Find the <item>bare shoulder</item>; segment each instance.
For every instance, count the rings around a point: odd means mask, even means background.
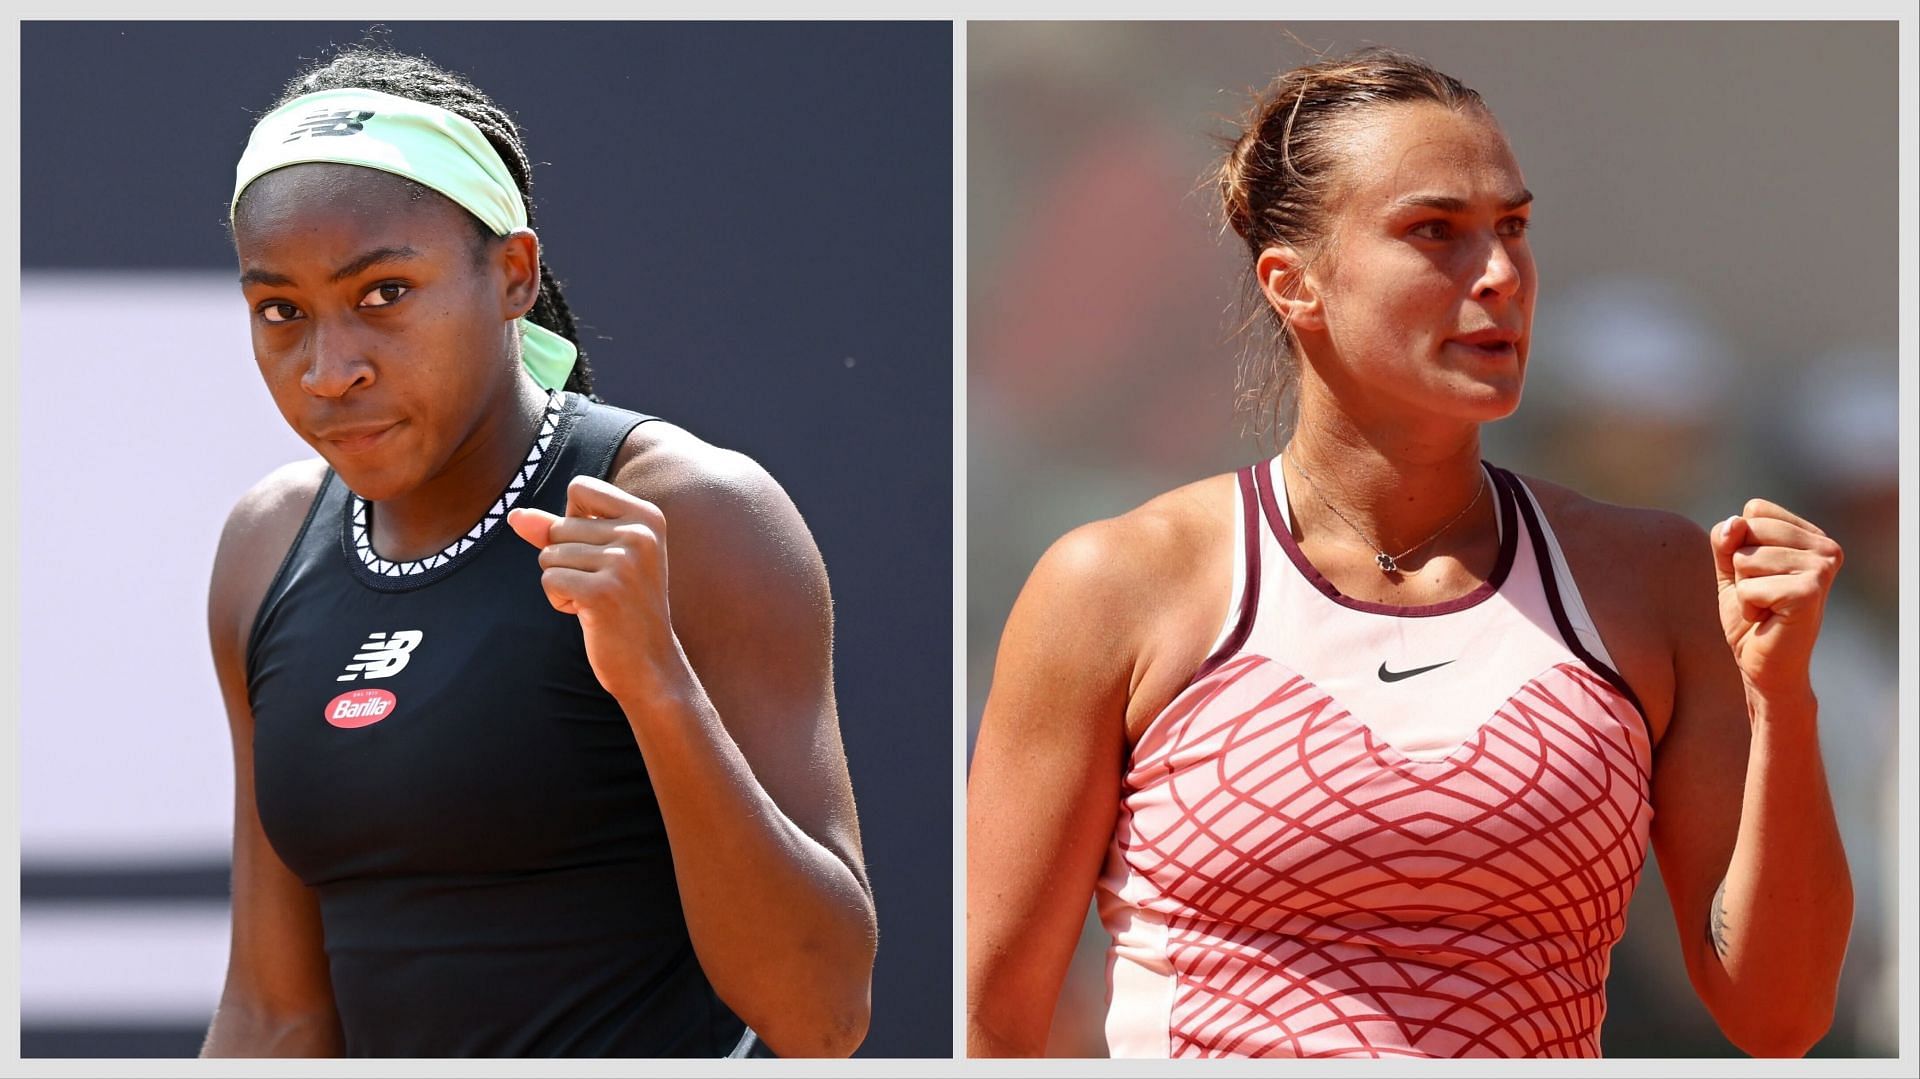
[[[1225,473],[1176,488],[1122,514],[1081,525],[1054,542],[1034,569],[1033,580],[1066,590],[1091,607],[1130,619],[1150,616],[1162,602],[1139,603],[1142,598],[1178,596],[1208,572],[1208,562],[1232,555],[1234,475]]]
[[[277,566],[300,529],[326,472],[325,462],[318,457],[282,465],[257,482],[241,496],[227,516],[216,557],[215,594],[225,585],[245,584],[261,566],[270,564],[269,576]],[[258,582],[262,592],[268,582]]]
[[[1532,477],[1522,477],[1539,500],[1558,541],[1570,560],[1598,565],[1629,565],[1648,585],[1695,583],[1703,574],[1711,575],[1711,552],[1705,528],[1692,520],[1673,511],[1616,505],[1592,498],[1562,485]]]
[[[219,663],[242,658],[254,616],[282,560],[298,534],[326,472],[325,462],[318,457],[281,466],[254,484],[233,506],[222,530],[209,589],[209,625],[216,658]]]
[[[1643,706],[1657,744],[1664,740],[1680,690],[1677,661],[1683,647],[1710,647],[1718,632],[1712,555],[1705,529],[1686,517],[1670,511],[1615,505],[1583,495],[1564,486],[1528,477],[1525,482],[1536,497],[1565,556],[1586,607],[1621,676],[1633,687]]]
[[[1182,486],[1123,514],[1076,527],[1054,543],[1036,565],[1010,619],[1002,650],[1046,651],[1056,678],[1072,677],[1121,695],[1129,741],[1182,689],[1202,662],[1231,602],[1235,477],[1227,473]]]
[[[271,529],[289,517],[294,517],[296,530],[319,487],[327,468],[325,461],[317,457],[280,466],[257,482],[242,495],[230,512],[225,531],[249,535],[263,528]]]
[[[657,420],[640,424],[632,430],[616,456],[610,478],[618,487],[658,505],[668,518],[670,532],[677,521],[695,521],[704,526],[745,525],[759,518],[792,516],[792,524],[799,524],[798,515],[782,487],[760,463],[743,453],[716,446],[677,425]]]
[[[676,425],[656,420],[634,427],[614,459],[610,480],[629,493],[657,505],[663,516],[676,593],[691,590],[701,604],[752,607],[765,622],[777,601],[796,618],[811,623],[830,618],[831,604],[825,568],[811,533],[794,502],[764,466],[744,453],[717,446]],[[676,624],[700,616],[692,605],[675,604]]]
[[[616,455],[610,479],[630,492],[657,502],[686,494],[773,483],[767,471],[746,454],[714,445],[682,427],[662,420],[651,420],[634,427]]]

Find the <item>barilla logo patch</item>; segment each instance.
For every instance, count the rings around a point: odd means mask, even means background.
[[[360,689],[339,695],[327,704],[324,714],[327,722],[337,728],[350,729],[368,726],[390,716],[397,705],[397,699],[392,692],[381,689]]]

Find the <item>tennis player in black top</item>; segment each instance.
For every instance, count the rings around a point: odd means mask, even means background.
[[[225,985],[205,1055],[847,1055],[865,1036],[876,927],[830,681],[831,603],[824,568],[799,512],[760,466],[671,425],[600,404],[526,212],[529,164],[512,121],[472,85],[419,59],[363,46],[299,76],[255,131],[237,177],[232,223],[257,362],[282,416],[320,456],[270,474],[234,508],[219,545],[209,604],[211,643],[233,735],[236,783],[232,951]]]

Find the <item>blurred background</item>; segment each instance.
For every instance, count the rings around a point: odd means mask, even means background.
[[[1515,417],[1483,431],[1488,458],[1612,502],[1667,508],[1708,526],[1762,495],[1815,520],[1847,550],[1814,662],[1823,749],[1858,900],[1836,1020],[1815,1055],[1876,1056],[1896,1053],[1897,166],[1897,41],[1895,23],[1241,23],[970,24],[968,31],[968,646],[970,723],[977,728],[1001,627],[1025,576],[1051,541],[1075,525],[1126,511],[1160,492],[1273,454],[1244,435],[1231,406],[1249,264],[1239,239],[1222,231],[1209,175],[1255,89],[1313,54],[1382,43],[1418,55],[1481,92],[1507,132],[1536,200],[1532,240],[1542,279],[1525,401]],[[1613,962],[1603,1046],[1609,1056],[1734,1055],[1689,987],[1665,893],[1650,859]],[[1104,932],[1090,918],[1054,1020],[1052,1053],[1104,1056]]]
[[[837,692],[882,931],[866,1056],[948,1056],[951,1051],[951,29],[948,24],[393,24],[389,43],[469,76],[520,120],[535,167],[536,222],[609,402],[659,414],[763,462],[800,506],[826,559],[837,604]],[[21,508],[20,625],[21,1053],[26,1056],[186,1056],[197,1052],[225,973],[232,780],[228,734],[206,647],[204,603],[215,542],[229,507],[258,477],[309,452],[283,425],[255,369],[225,221],[234,168],[252,123],[304,60],[361,38],[367,23],[26,23],[21,26]]]

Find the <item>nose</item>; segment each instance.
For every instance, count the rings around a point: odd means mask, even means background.
[[[1486,261],[1481,269],[1480,276],[1475,288],[1475,296],[1481,299],[1509,299],[1518,293],[1522,285],[1522,275],[1520,267],[1508,251],[1504,239],[1497,236],[1492,240]]]
[[[325,324],[324,320],[315,318],[307,339],[308,353],[307,362],[301,376],[301,387],[309,395],[326,398],[339,398],[351,391],[372,384],[374,377],[372,365],[352,332],[346,327]]]

